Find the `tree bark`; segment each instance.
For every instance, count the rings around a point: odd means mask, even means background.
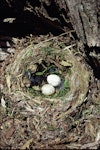
[[[77,34],[79,38],[83,43],[88,45],[90,47],[95,46],[99,47],[100,45],[100,32],[99,28],[100,18],[100,1],[98,0],[66,0],[68,8],[69,8],[71,19],[72,17],[72,22]]]

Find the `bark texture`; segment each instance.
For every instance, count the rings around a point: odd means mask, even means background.
[[[70,17],[71,15],[73,25],[76,31],[79,38],[80,39],[81,39],[83,43],[87,44],[89,47],[94,46],[95,46],[99,47],[100,45],[100,32],[99,28],[100,18],[100,1],[98,0],[66,0],[68,8],[69,8],[70,12]]]

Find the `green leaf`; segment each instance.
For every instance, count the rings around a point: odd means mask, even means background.
[[[66,79],[64,82],[64,88],[70,88],[69,85],[68,81]]]

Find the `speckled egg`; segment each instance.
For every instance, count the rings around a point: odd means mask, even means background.
[[[46,85],[43,85],[41,89],[42,93],[42,94],[50,96],[48,95],[51,95],[55,93],[55,89],[52,85],[48,84],[44,84]]]
[[[58,75],[54,74],[50,74],[52,75],[48,75],[47,78],[47,82],[53,86],[55,87],[59,86],[61,82],[61,79]]]

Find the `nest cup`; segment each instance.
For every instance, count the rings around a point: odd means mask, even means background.
[[[60,106],[64,107],[69,106],[71,110],[75,108],[79,105],[86,99],[86,95],[88,91],[89,82],[90,74],[85,63],[80,61],[75,54],[76,51],[73,48],[65,50],[66,46],[64,45],[62,49],[61,49],[57,42],[55,45],[53,40],[45,42],[41,42],[40,44],[35,45],[31,45],[24,49],[19,53],[15,59],[15,61],[7,67],[6,71],[6,75],[7,79],[9,75],[10,80],[10,84],[6,90],[14,94],[19,94],[23,96],[27,97],[27,99],[34,99],[35,102],[39,104],[42,102],[46,102],[47,101],[56,103],[60,103]],[[56,71],[55,71],[51,73],[56,74],[61,77],[63,86],[63,90],[59,93],[60,89],[57,86],[56,91],[58,90],[58,94],[57,91],[54,95],[50,96],[46,96],[42,94],[41,93],[41,86],[46,83],[46,78],[50,73],[51,66],[54,66]],[[40,86],[38,85],[33,85],[33,87],[38,88],[34,94],[34,88],[29,88],[24,86],[23,79],[25,71],[28,71],[31,70],[31,74],[43,77],[43,80],[41,81]],[[64,91],[64,87],[67,83],[67,90]],[[42,66],[42,70],[38,68],[40,67],[38,66]],[[39,73],[41,74],[43,75],[39,75]]]

